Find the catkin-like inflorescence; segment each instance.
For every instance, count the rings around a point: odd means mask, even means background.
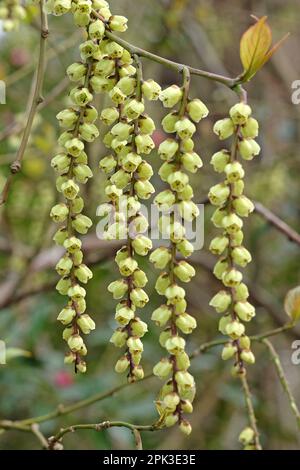
[[[0,20],[2,20],[2,26],[4,31],[9,32],[18,29],[19,25],[26,17],[26,11],[20,0],[0,0]]]
[[[57,0],[48,3],[48,9],[52,9],[53,14],[59,15],[72,11],[75,23],[78,27],[84,27],[86,31],[86,39],[80,46],[81,62],[74,63],[68,67],[67,74],[70,80],[75,85],[70,92],[71,106],[61,111],[57,116],[60,125],[64,131],[59,138],[61,152],[52,159],[51,165],[58,174],[57,183],[57,190],[64,196],[65,201],[54,206],[51,211],[51,216],[54,221],[63,225],[54,236],[56,243],[63,246],[66,251],[64,255],[57,264],[56,269],[61,278],[57,285],[57,289],[62,295],[66,295],[69,299],[67,304],[58,315],[58,319],[65,327],[62,337],[67,341],[70,351],[66,357],[65,362],[75,364],[75,371],[86,372],[86,364],[83,357],[88,353],[81,334],[88,334],[95,328],[95,324],[91,317],[86,313],[85,291],[84,286],[92,276],[92,272],[83,262],[82,243],[77,234],[85,234],[92,225],[92,221],[82,213],[84,203],[80,195],[80,184],[85,184],[92,176],[92,172],[88,165],[88,157],[85,151],[85,142],[92,142],[98,137],[99,132],[95,123],[98,117],[98,112],[92,105],[93,95],[99,91],[97,72],[104,56],[106,56],[106,47],[108,43],[104,38],[106,19],[113,18],[109,11],[107,2],[100,0],[93,2],[89,0],[80,0],[71,2],[64,0]],[[97,19],[92,12],[92,7],[96,8],[103,20]]]
[[[245,374],[244,363],[254,364],[255,360],[251,347],[249,338],[245,333],[245,323],[250,321],[255,315],[255,307],[248,301],[249,293],[246,284],[242,282],[243,275],[240,269],[246,266],[251,260],[251,255],[243,244],[243,218],[247,217],[254,209],[254,204],[244,194],[244,169],[239,159],[251,160],[261,151],[258,143],[254,140],[258,134],[258,123],[251,115],[251,107],[242,102],[233,106],[230,110],[229,117],[215,122],[214,131],[222,140],[232,137],[231,151],[224,149],[219,151],[212,156],[211,162],[215,171],[225,175],[225,180],[212,187],[209,192],[209,199],[212,204],[217,207],[212,217],[212,223],[223,231],[210,242],[210,251],[220,257],[214,269],[215,276],[222,281],[224,288],[214,295],[209,304],[222,316],[219,322],[219,331],[229,337],[229,342],[223,347],[222,356],[224,360],[234,358],[235,362],[232,371],[233,376]]]
[[[196,131],[195,124],[208,115],[208,109],[199,99],[189,100],[189,87],[190,77],[187,69],[184,69],[184,84],[182,88],[175,85],[169,87],[160,93],[160,98],[165,108],[172,108],[171,112],[162,120],[163,130],[171,135],[160,144],[158,151],[160,157],[164,162],[159,171],[161,179],[168,184],[168,188],[158,194],[155,199],[156,204],[163,213],[160,219],[159,227],[164,239],[169,239],[169,247],[159,247],[150,255],[150,260],[156,268],[163,270],[156,281],[156,289],[159,294],[165,297],[165,303],[156,309],[152,315],[152,320],[159,326],[164,328],[159,340],[162,347],[166,349],[168,356],[162,358],[154,367],[153,371],[156,376],[166,381],[160,391],[156,404],[160,416],[159,423],[168,427],[178,423],[182,432],[188,435],[191,431],[191,426],[188,420],[184,417],[185,413],[191,413],[193,409],[192,403],[195,395],[195,382],[193,377],[189,372],[190,361],[185,349],[186,342],[182,335],[190,334],[196,328],[196,319],[186,312],[187,305],[184,288],[179,284],[189,282],[195,274],[194,268],[186,261],[177,259],[178,254],[185,258],[189,257],[193,251],[193,246],[185,237],[185,221],[192,222],[198,215],[198,208],[192,200],[194,191],[189,183],[189,173],[196,173],[202,165],[201,159],[194,149],[193,135]]]

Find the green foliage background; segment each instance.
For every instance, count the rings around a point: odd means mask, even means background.
[[[56,317],[65,300],[51,288],[57,278],[53,268],[56,252],[51,239],[54,229],[48,214],[57,197],[50,161],[55,152],[58,130],[55,114],[64,106],[66,90],[38,114],[25,158],[22,173],[15,178],[7,204],[1,209],[0,246],[0,335],[10,347],[18,347],[31,352],[33,357],[13,359],[5,366],[0,366],[0,414],[2,418],[19,419],[47,412],[61,403],[69,403],[121,383],[125,379],[114,374],[113,366],[118,353],[108,342],[113,326],[114,302],[105,289],[118,274],[112,257],[113,249],[96,239],[94,227],[89,234],[87,256],[93,265],[94,279],[89,283],[88,298],[89,310],[93,313],[98,328],[89,337],[88,374],[76,377],[63,363],[64,345]],[[291,83],[300,77],[299,34],[300,6],[296,0],[221,0],[139,0],[137,9],[134,0],[110,0],[112,11],[129,17],[129,30],[123,37],[135,44],[176,61],[232,76],[242,72],[239,60],[239,38],[251,22],[250,14],[268,15],[275,39],[290,31],[291,37],[247,88],[254,114],[261,124],[259,142],[262,147],[261,157],[246,164],[246,195],[263,203],[299,231],[299,179],[300,107],[291,103]],[[176,429],[144,436],[144,447],[163,449],[238,449],[237,436],[246,423],[240,383],[230,378],[229,365],[219,360],[220,351],[216,349],[195,359],[192,366],[198,389],[192,421],[194,433],[187,439]],[[285,292],[299,283],[299,249],[255,214],[246,223],[247,245],[255,260],[246,271],[258,316],[248,328],[251,334],[265,331],[286,321],[282,306]],[[37,52],[38,31],[36,11],[33,7],[30,22],[15,33],[0,35],[0,78],[7,83],[7,105],[0,105],[0,137],[11,126],[23,124]],[[249,378],[255,399],[255,404],[264,449],[294,449],[300,447],[295,423],[266,352],[261,345],[255,345],[257,364],[249,368]],[[156,378],[126,389],[114,397],[76,413],[41,425],[48,437],[62,425],[118,419],[147,424],[157,418],[153,403],[160,384]],[[193,180],[197,203],[203,199],[216,178],[209,164],[210,155],[221,146],[212,132],[213,123],[226,113],[237,97],[224,87],[193,76],[191,94],[204,100],[210,110],[210,116],[199,127],[197,147],[205,163],[204,168]],[[191,313],[197,318],[199,327],[189,340],[190,352],[202,342],[216,337],[218,317],[208,305],[210,297],[218,290],[218,283],[208,271],[214,260],[207,248],[213,232],[209,219],[212,210],[206,207],[205,246],[196,256],[197,277],[186,287]],[[50,19],[49,59],[44,90],[45,99],[64,80],[66,67],[79,57],[77,46],[82,36],[68,16]],[[134,446],[129,430],[112,429],[104,432],[83,431],[66,436],[65,442],[68,449],[122,449]],[[86,189],[87,213],[97,223],[96,208],[103,199],[104,178],[98,169],[98,161],[105,152],[100,138],[89,148],[91,163],[95,176]],[[299,329],[272,340],[279,352],[296,397],[300,401],[300,366],[291,365],[291,343],[299,335]],[[0,140],[0,186],[4,185],[9,163],[13,161],[20,139],[19,134]],[[0,449],[37,449],[36,441],[28,434],[9,432],[0,435]],[[145,369],[149,371],[162,352],[158,342],[159,329],[149,322],[151,331],[145,338]],[[175,73],[144,60],[144,76],[155,79],[165,86],[179,80]],[[154,289],[156,273],[145,264],[149,278],[148,291],[151,300],[143,314],[149,320],[153,308],[159,305],[159,298]],[[163,109],[155,103],[149,110],[159,124]],[[16,302],[14,297],[43,288],[41,292]],[[159,163],[155,151],[150,158],[154,167],[158,168]],[[163,137],[158,123],[156,134],[157,142]],[[155,176],[152,183],[159,189],[162,183]],[[97,108],[104,105],[102,97],[97,96]]]

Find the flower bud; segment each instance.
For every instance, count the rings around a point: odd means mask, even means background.
[[[69,274],[73,266],[73,263],[71,259],[66,255],[60,259],[56,265],[56,269],[57,273],[61,276],[65,276]]]
[[[69,289],[71,285],[71,280],[68,278],[61,278],[56,285],[56,290],[62,295],[67,295]]]
[[[210,244],[209,249],[213,254],[217,255],[221,255],[229,245],[229,240],[227,236],[218,236],[213,239]]]
[[[228,261],[225,259],[227,258],[223,258],[218,261],[214,267],[213,273],[217,279],[221,280],[225,272],[228,268]]]
[[[223,226],[223,218],[229,213],[225,210],[227,209],[217,208],[213,214],[211,218],[211,220],[215,226],[215,227],[222,228]]]
[[[83,283],[87,283],[93,276],[92,271],[84,264],[80,264],[74,271],[74,273],[78,280]]]
[[[241,157],[246,160],[251,160],[260,153],[260,147],[258,143],[255,140],[251,139],[243,139],[243,140],[239,142],[238,147]]]
[[[161,378],[167,377],[167,376],[171,374],[173,368],[172,364],[168,358],[163,358],[154,366],[153,370],[153,374],[158,377]]]
[[[113,59],[117,59],[122,57],[123,51],[124,50],[122,46],[113,41],[108,41],[105,46],[105,51],[109,58]]]
[[[170,414],[168,415],[167,415],[164,421],[164,423],[167,428],[170,427],[174,426],[178,421],[178,419],[179,419],[177,414]]]
[[[127,345],[130,351],[130,352],[135,353],[142,352],[143,350],[143,345],[141,340],[137,337],[132,336],[127,339]]]
[[[182,96],[182,89],[180,88],[176,85],[173,85],[160,92],[159,98],[162,102],[164,107],[167,108],[171,108],[173,107],[181,100]]]
[[[171,161],[178,150],[179,146],[175,139],[174,139],[168,138],[170,139],[167,139],[161,143],[158,149],[158,153],[159,155],[162,160]]]
[[[228,287],[234,287],[238,286],[240,282],[241,282],[243,277],[241,272],[234,268],[224,272],[222,276],[222,280],[225,286]]]
[[[183,260],[183,261],[178,262],[174,269],[174,272],[177,277],[183,282],[190,282],[192,278],[193,277],[194,277],[196,273],[194,268],[190,264]]]
[[[64,195],[67,199],[71,200],[75,199],[80,189],[78,185],[72,180],[71,179],[66,182],[62,184],[61,189]]]
[[[86,141],[88,142],[92,142],[99,136],[99,132],[97,127],[92,123],[84,122],[83,124],[79,126],[79,130],[81,138]]]
[[[122,307],[116,311],[115,318],[118,323],[122,325],[127,325],[134,317],[134,312],[131,308],[127,307]]]
[[[80,214],[78,214],[72,221],[72,225],[75,230],[81,234],[86,234],[88,230],[92,225],[92,222],[90,218],[84,215]]]
[[[175,125],[178,120],[179,119],[177,114],[175,113],[171,113],[169,114],[168,114],[163,118],[162,123],[163,130],[167,133],[174,133],[175,131]]]
[[[179,428],[182,433],[186,435],[190,435],[192,431],[192,427],[190,423],[186,420],[182,419],[179,425]]]
[[[179,315],[176,320],[176,326],[185,334],[190,334],[197,327],[197,323],[194,317],[193,317],[187,313],[182,313],[184,314]]]
[[[76,334],[71,336],[70,336],[67,342],[68,342],[68,345],[71,350],[71,351],[76,352],[80,351],[84,344],[83,340],[80,335]]]
[[[133,377],[130,378],[132,381],[141,380],[144,378],[144,371],[141,365],[137,365],[136,367],[135,365],[132,371]]]
[[[244,335],[240,338],[239,339],[239,344],[241,349],[250,349],[251,342],[249,337],[245,335]]]
[[[250,106],[244,103],[237,103],[230,109],[229,114],[234,124],[238,125],[242,125],[246,123],[252,112]]]
[[[174,171],[176,172],[170,174],[168,178],[168,182],[171,187],[174,191],[179,192],[183,191],[184,187],[188,183],[189,179],[187,175],[181,171]]]
[[[132,245],[136,253],[142,256],[146,256],[148,253],[152,248],[152,241],[147,237],[142,235],[138,235],[132,242]]]
[[[89,88],[82,87],[84,88],[77,89],[76,88],[74,92],[71,92],[70,96],[73,102],[77,105],[81,107],[85,106],[93,100],[93,96],[88,89]]]
[[[230,193],[230,188],[224,183],[220,183],[211,187],[208,196],[211,203],[211,204],[216,205],[222,205],[227,199]]]
[[[245,173],[242,166],[239,162],[235,161],[237,162],[229,163],[226,165],[224,170],[228,181],[232,183],[241,179],[244,177]]]
[[[184,153],[181,158],[182,166],[183,164],[184,169],[192,173],[196,173],[198,169],[202,167],[203,163],[200,157],[197,153],[193,152],[188,152],[190,153]]]
[[[109,199],[110,199],[113,201],[118,200],[122,195],[122,190],[118,188],[117,187],[115,184],[111,184],[113,185],[109,185],[105,188],[105,192]]]
[[[249,296],[249,291],[247,286],[243,283],[240,283],[235,289],[235,298],[237,301],[241,301],[246,300]]]
[[[209,303],[209,305],[215,308],[218,314],[226,311],[229,307],[232,301],[231,296],[227,291],[223,290],[221,290],[213,297]]]
[[[199,99],[195,99],[191,101],[190,101],[187,106],[187,111],[189,115],[192,120],[198,123],[202,119],[208,116],[209,112],[209,111],[205,104]]]
[[[90,24],[88,30],[89,35],[90,39],[97,40],[98,40],[102,39],[105,33],[105,27],[104,22],[99,19],[97,19],[91,23]]]
[[[72,138],[74,139],[67,140],[65,144],[65,147],[68,153],[74,157],[78,157],[80,153],[84,150],[84,143],[77,138]]]
[[[191,256],[194,251],[194,247],[193,246],[188,240],[184,239],[177,244],[177,248],[182,255],[182,256],[187,257]]]
[[[126,31],[128,27],[127,25],[128,19],[124,16],[116,15],[114,15],[110,17],[108,24],[111,30],[114,31],[120,32],[124,32]]]
[[[77,181],[84,184],[88,181],[88,179],[92,177],[93,175],[92,171],[91,170],[88,165],[82,164],[76,164],[73,171]]]
[[[191,138],[194,134],[196,131],[196,126],[188,118],[184,117],[177,121],[175,125],[175,130],[177,134],[182,140]]]
[[[237,215],[233,213],[232,213],[227,216],[224,217],[222,222],[223,224],[223,226],[227,233],[232,234],[236,233],[237,232],[241,229],[243,225],[243,221]]]
[[[100,160],[99,166],[105,173],[109,173],[113,171],[115,168],[117,164],[115,157],[112,155],[108,155],[110,156],[105,157]]]
[[[175,284],[173,284],[166,289],[165,295],[170,303],[173,304],[175,304],[181,301],[185,296],[185,290],[181,287]]]
[[[124,113],[130,120],[136,119],[144,112],[145,108],[144,103],[135,99],[134,99],[127,101],[124,107]]]
[[[64,243],[68,235],[68,233],[66,227],[62,227],[56,232],[53,238],[53,239],[57,245],[64,245]]]
[[[138,268],[138,264],[136,260],[131,257],[126,258],[126,259],[119,262],[119,268],[120,272],[122,275],[127,277],[133,274],[134,271]]]
[[[119,117],[119,112],[117,108],[113,107],[109,107],[102,110],[100,117],[101,120],[104,124],[109,126],[113,124]]]
[[[76,360],[76,354],[75,354],[71,352],[70,352],[66,354],[64,359],[64,363],[67,364],[71,364],[75,362]]]
[[[62,309],[57,318],[57,320],[61,322],[64,325],[68,325],[72,321],[76,314],[76,311],[70,306],[65,307],[67,308]]]
[[[155,324],[161,327],[165,326],[171,317],[172,313],[171,308],[166,305],[162,305],[158,308],[152,313],[151,320],[155,322]]]
[[[243,350],[241,353],[241,359],[245,362],[249,364],[254,364],[255,362],[255,357],[251,350]]]
[[[230,153],[226,150],[222,150],[212,155],[210,162],[216,172],[220,173],[224,171],[226,166],[229,162],[230,158]]]
[[[155,288],[159,295],[164,295],[166,291],[166,290],[170,285],[170,279],[169,274],[164,272],[160,274],[156,281]]]
[[[247,322],[251,320],[255,315],[255,309],[253,305],[246,301],[240,301],[235,304],[234,309],[234,310],[242,321],[246,321]]]
[[[232,320],[234,321],[230,321],[225,328],[226,334],[230,336],[233,339],[237,339],[244,334],[245,330],[245,326],[237,320]]]
[[[173,392],[172,392],[164,396],[164,398],[162,404],[163,406],[167,411],[174,412],[176,408],[180,401],[180,398],[177,393]]]
[[[147,99],[151,101],[156,101],[159,97],[161,92],[161,88],[159,84],[150,78],[149,80],[144,81],[142,85],[142,90],[143,96]]]
[[[124,373],[130,365],[130,362],[127,356],[122,356],[117,362],[115,366],[115,371],[118,373]]]
[[[237,346],[236,346],[231,343],[227,343],[223,348],[221,358],[226,361],[227,360],[232,358],[237,352]]]
[[[113,334],[110,339],[110,342],[114,344],[117,347],[123,347],[125,344],[128,337],[128,333],[120,328],[117,328],[117,329]]]
[[[165,247],[160,247],[158,248],[152,252],[149,258],[150,262],[153,263],[155,268],[158,269],[164,269],[167,265],[171,259],[171,254],[169,250]]]
[[[88,314],[83,314],[77,319],[77,323],[81,330],[84,334],[88,334],[93,330],[95,329],[95,323]]]
[[[140,154],[150,154],[151,152],[155,147],[154,141],[152,139],[149,135],[137,135],[135,139],[135,143],[137,147],[137,152]]]
[[[122,160],[122,166],[124,170],[131,173],[135,171],[136,171],[142,160],[141,156],[133,152],[129,152]]]
[[[68,289],[68,296],[70,297],[75,301],[80,300],[86,296],[86,292],[85,289],[78,284],[75,284]]]
[[[141,199],[149,199],[154,192],[155,194],[155,189],[151,183],[147,180],[139,180],[134,184],[134,188],[138,197]]]
[[[250,117],[246,122],[241,128],[241,133],[244,138],[249,138],[254,139],[258,136],[259,126],[258,121],[253,118]]]
[[[238,215],[242,217],[248,217],[250,213],[254,211],[254,205],[251,200],[246,197],[246,196],[243,195],[233,200],[233,207]]]
[[[167,209],[172,207],[176,200],[176,198],[174,194],[171,190],[165,190],[161,192],[155,197],[154,201],[157,206],[162,209]]]
[[[255,435],[255,434],[252,428],[251,427],[247,427],[240,433],[239,438],[239,442],[244,445],[246,445],[252,443],[254,439]]]
[[[174,172],[176,168],[175,164],[167,162],[165,162],[160,168],[158,172],[159,175],[162,180],[166,182],[167,181],[169,176]]]
[[[113,282],[109,284],[108,289],[109,292],[113,294],[113,298],[116,299],[120,299],[125,295],[128,290],[128,284],[124,279],[120,279],[120,280],[113,281]]]
[[[139,117],[138,123],[139,129],[141,134],[147,134],[152,135],[156,128],[155,124],[152,118],[151,119],[148,115],[144,115]]]
[[[51,209],[50,216],[53,220],[53,221],[57,223],[62,222],[67,218],[69,211],[69,210],[66,204],[61,203],[56,205]]]
[[[178,385],[180,385],[183,389],[187,389],[191,388],[195,386],[195,382],[193,377],[189,372],[185,371],[177,371],[175,375],[175,379]]]
[[[111,183],[116,186],[118,190],[117,194],[113,194],[113,190],[109,196],[108,192],[107,194],[112,200],[115,200],[122,195],[122,189],[123,189],[129,184],[131,179],[131,175],[123,170],[124,169],[121,169],[114,173],[110,179]],[[108,188],[113,187],[109,185],[106,189],[109,191]]]
[[[133,282],[135,287],[145,287],[148,281],[146,274],[142,270],[138,269],[136,269],[133,274]]]
[[[228,316],[224,316],[219,320],[218,329],[223,335],[225,335],[227,334],[226,329],[228,325],[231,321],[231,319],[230,315],[226,315]]]
[[[249,263],[251,262],[252,258],[250,253],[245,247],[241,246],[236,246],[232,251],[232,257],[234,262],[240,266],[244,267]]]
[[[233,121],[229,118],[224,118],[226,119],[219,120],[216,122],[213,128],[214,133],[218,136],[220,140],[224,140],[230,137],[233,133],[235,129]]]
[[[131,331],[133,335],[134,336],[139,337],[143,337],[148,330],[148,325],[139,318],[137,317],[131,321]]]
[[[86,65],[81,63],[72,63],[67,69],[67,73],[68,77],[71,81],[76,82],[80,81],[85,77],[86,73]]]
[[[110,90],[109,95],[113,102],[117,105],[119,105],[125,102],[126,98],[126,96],[117,86],[113,86],[115,87]]]
[[[171,336],[171,338],[167,339],[166,344],[165,342],[165,347],[170,354],[175,355],[176,355],[181,352],[184,351],[186,342],[185,342],[184,338],[183,338],[179,336]]]
[[[71,129],[74,125],[76,122],[78,118],[77,113],[72,109],[64,109],[64,110],[60,112],[55,116],[58,120],[61,127],[67,129]]]
[[[55,0],[53,5],[53,9],[52,11],[55,16],[60,16],[70,11],[71,7],[71,0]]]
[[[153,170],[150,164],[143,160],[139,165],[137,169],[137,175],[140,180],[149,180],[153,175]]]
[[[66,154],[62,153],[63,154],[59,154],[52,158],[51,163],[51,167],[55,170],[61,172],[69,169],[70,161],[70,156],[69,158]]]
[[[148,296],[144,290],[140,288],[134,288],[130,293],[130,298],[134,305],[139,308],[143,308],[149,300]]]

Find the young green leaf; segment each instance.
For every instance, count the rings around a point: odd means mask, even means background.
[[[242,36],[240,44],[240,57],[244,70],[242,77],[243,82],[249,81],[263,66],[268,61],[283,42],[288,37],[289,33],[286,35],[271,48],[272,40],[272,32],[270,27],[267,22],[267,17],[265,16],[259,19],[255,17],[256,23],[249,28]]]

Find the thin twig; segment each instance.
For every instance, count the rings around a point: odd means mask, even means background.
[[[277,374],[282,386],[284,391],[287,395],[291,410],[294,415],[296,419],[297,425],[300,431],[300,412],[297,405],[284,371],[279,356],[271,342],[265,338],[261,341],[268,349],[271,359],[276,369]]]
[[[33,433],[37,438],[41,444],[43,449],[48,449],[48,442],[47,440],[40,430],[38,424],[34,423],[31,427]]]
[[[262,450],[262,448],[259,439],[259,433],[257,427],[257,422],[256,418],[252,401],[251,394],[246,376],[245,375],[241,375],[240,377],[243,389],[245,400],[247,410],[249,419],[249,423],[251,427],[254,432],[254,440],[255,450]]]
[[[226,77],[222,75],[217,74],[206,71],[175,62],[152,53],[148,51],[138,47],[122,39],[107,29],[106,30],[105,35],[110,39],[120,45],[125,49],[131,53],[131,55],[137,55],[141,57],[145,58],[158,63],[174,70],[178,72],[183,72],[184,68],[188,68],[192,75],[200,76],[207,79],[221,83],[230,88],[233,89],[241,83],[240,76],[233,78]],[[103,22],[103,18],[96,10],[92,10],[94,16],[102,20]]]
[[[72,433],[78,430],[91,430],[100,431],[114,427],[124,427],[131,430],[134,434],[135,442],[137,450],[142,450],[142,443],[141,438],[140,431],[153,431],[157,429],[152,425],[142,426],[120,421],[105,421],[101,423],[91,424],[78,424],[70,426],[66,428],[62,428],[57,434],[53,436],[48,439],[48,448],[52,450],[57,442],[61,442],[62,438],[68,433]]]
[[[31,100],[30,109],[27,119],[27,121],[18,151],[14,162],[10,166],[10,174],[7,179],[1,194],[0,201],[0,206],[6,202],[11,184],[13,176],[21,170],[22,162],[29,138],[34,118],[39,104],[43,101],[42,92],[46,59],[45,50],[46,52],[46,40],[49,34],[47,14],[44,10],[44,0],[40,0],[40,19],[41,23],[40,28],[40,42],[38,63],[37,67],[34,92]]]

